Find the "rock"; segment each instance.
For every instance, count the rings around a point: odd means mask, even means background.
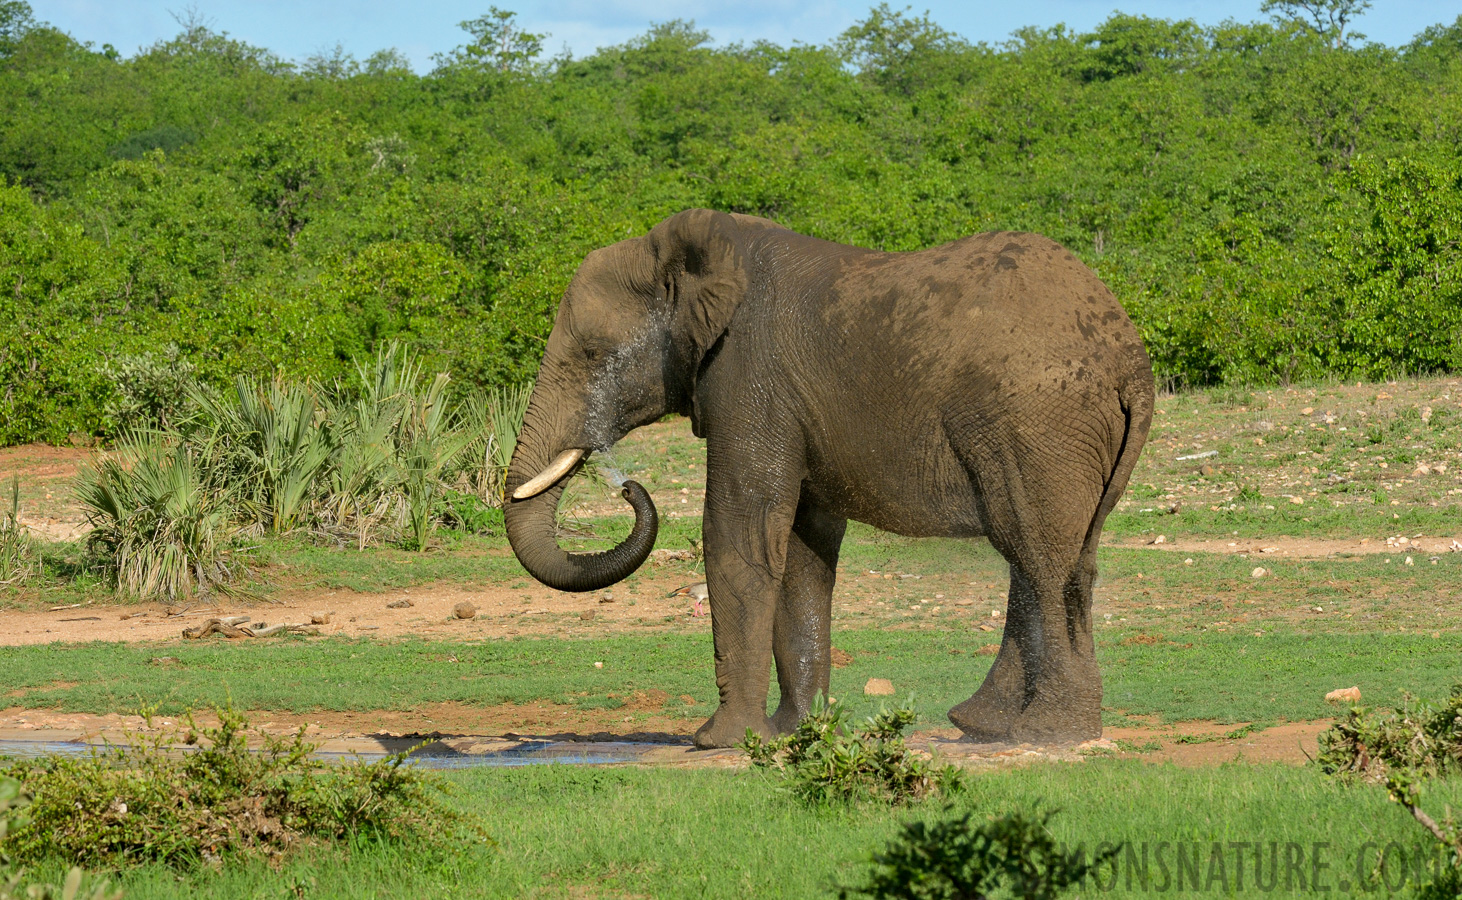
[[[1255,567],[1251,573],[1251,577],[1256,578],[1262,578],[1269,574],[1269,570],[1263,567]]]
[[[1305,501],[1303,497],[1297,496],[1293,496],[1289,499],[1291,503],[1297,505],[1303,505]]]
[[[585,610],[580,613],[580,619],[583,621],[592,621],[595,617],[596,614],[594,610]]]
[[[1343,703],[1356,704],[1361,702],[1361,692],[1357,685],[1347,688],[1334,690],[1326,694],[1324,699],[1328,702],[1335,703]]]
[[[879,678],[871,678],[866,683],[864,689],[864,694],[870,696],[892,696],[896,693],[891,680]]]
[[[471,602],[463,601],[456,604],[453,609],[453,614],[455,618],[464,620],[473,618],[478,613],[476,608]]]
[[[840,668],[845,667],[853,662],[853,657],[847,652],[841,649],[835,647],[831,649],[831,663],[833,667]]]
[[[1212,475],[1216,472],[1215,467],[1209,464],[1204,464],[1199,467],[1200,475],[1207,477]]]
[[[602,669],[604,665],[602,661],[597,661],[592,665],[597,669]]]
[[[315,613],[310,616],[312,626],[313,625],[323,625],[330,624],[333,615],[329,613]]]
[[[413,607],[414,603],[409,599],[403,599],[386,604],[388,609],[401,609]],[[472,616],[458,616],[462,618],[469,618]]]
[[[1155,544],[1163,544],[1167,542],[1167,539],[1165,535],[1160,534],[1150,543]]]

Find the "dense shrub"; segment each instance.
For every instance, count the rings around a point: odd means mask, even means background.
[[[239,855],[279,856],[295,846],[356,836],[409,843],[445,839],[467,830],[463,821],[442,802],[444,786],[432,773],[406,763],[404,753],[377,762],[330,765],[309,759],[315,748],[303,740],[303,728],[290,741],[264,734],[260,751],[248,749],[248,721],[230,709],[217,709],[218,727],[196,727],[189,715],[187,733],[165,735],[151,744],[113,749],[84,758],[56,756],[10,763],[0,775],[22,784],[30,799],[23,819],[14,825],[5,845],[20,862],[56,858],[101,865],[150,860],[182,866]],[[179,755],[164,746],[176,738],[194,748]]]
[[[927,756],[908,750],[901,733],[915,721],[916,714],[909,704],[892,710],[884,709],[870,718],[859,732],[848,727],[845,708],[835,702],[824,704],[819,700],[812,713],[805,717],[791,734],[767,741],[749,730],[742,746],[755,766],[781,771],[787,787],[796,797],[813,804],[862,799],[875,799],[899,803],[952,794],[964,789],[963,773],[954,765],[939,766]]]
[[[854,894],[886,900],[981,900],[999,895],[1025,900],[1052,900],[1078,885],[1119,853],[1121,846],[1104,851],[1089,861],[1080,850],[1070,852],[1059,846],[1049,832],[1050,812],[1035,817],[1016,811],[978,824],[969,813],[942,821],[908,823],[883,852],[874,854],[874,866],[866,885],[841,890],[840,896],[845,899]]]
[[[1412,895],[1425,900],[1455,900],[1462,895],[1462,822],[1450,814],[1438,821],[1422,807],[1423,784],[1432,777],[1462,774],[1462,683],[1452,687],[1449,697],[1439,703],[1419,702],[1408,696],[1400,707],[1379,713],[1363,707],[1353,707],[1345,718],[1320,735],[1318,764],[1325,773],[1344,779],[1377,781],[1383,784],[1392,800],[1404,807],[1435,841],[1437,865],[1429,882],[1412,885]]]

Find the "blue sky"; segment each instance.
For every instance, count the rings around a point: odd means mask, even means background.
[[[190,6],[214,28],[292,60],[332,50],[338,43],[359,59],[388,46],[401,50],[421,72],[431,68],[431,56],[459,45],[465,36],[456,23],[484,14],[495,0],[445,0],[411,3],[394,0],[107,0],[30,0],[37,18],[57,26],[81,41],[112,44],[126,56],[180,31],[173,15]],[[765,39],[784,45],[794,42],[821,44],[866,15],[873,3],[854,0],[738,0],[732,4],[697,0],[496,0],[496,5],[518,12],[520,24],[530,31],[549,33],[544,49],[553,55],[566,47],[579,57],[643,33],[652,22],[691,18],[719,43]],[[1087,31],[1115,10],[1169,18],[1192,18],[1206,25],[1232,18],[1244,21],[1260,19],[1259,0],[1187,0],[1183,2],[1153,2],[1149,0],[1027,0],[1021,3],[930,1],[912,4],[916,13],[928,9],[932,20],[972,41],[1000,42],[1019,26],[1064,24]],[[1453,21],[1462,11],[1462,4],[1453,0],[1377,0],[1355,27],[1371,39],[1394,45],[1404,43],[1428,25]]]

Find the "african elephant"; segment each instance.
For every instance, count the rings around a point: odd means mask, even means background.
[[[950,720],[979,741],[1075,741],[1100,736],[1101,680],[1094,654],[1091,611],[1098,534],[1131,475],[1150,426],[1154,394],[1150,362],[1131,320],[1097,276],[1058,244],[1032,233],[986,233],[913,254],[879,252],[806,237],[761,218],[696,209],[670,216],[649,232],[588,254],[562,297],[508,476],[507,534],[519,561],[542,583],[566,591],[599,590],[625,577],[646,560],[658,523],[648,493],[633,481],[623,487],[637,520],[625,542],[599,554],[570,554],[554,542],[554,514],[566,477],[589,451],[609,448],[629,431],[673,412],[687,415],[707,447],[704,546],[720,706],[694,737],[698,747],[732,747],[751,729],[765,735],[790,731],[829,686],[831,594],[847,519],[910,536],[986,536],[1010,565],[1007,623],[995,664],[974,696],[949,711]],[[770,719],[765,708],[774,663],[782,698]]]

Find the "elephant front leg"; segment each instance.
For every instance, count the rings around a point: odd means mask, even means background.
[[[744,740],[747,729],[768,737],[775,732],[766,712],[772,660],[775,621],[796,502],[749,498],[744,490],[718,489],[714,474],[708,481],[704,534],[707,578],[715,653],[715,665],[720,704],[716,712],[694,735],[696,747],[732,747]]]
[[[831,663],[831,603],[838,555],[847,522],[804,501],[799,507],[788,546],[787,561],[774,620],[773,650],[781,700],[770,722],[776,734],[790,733],[810,711],[817,695],[828,695]]]

